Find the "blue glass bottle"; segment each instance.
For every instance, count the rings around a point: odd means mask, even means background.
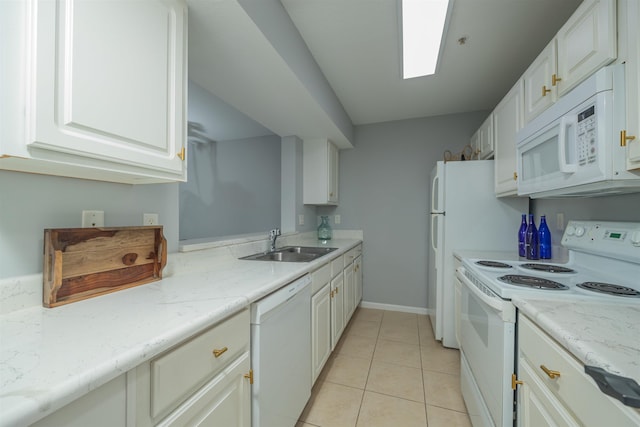
[[[539,259],[539,238],[538,231],[535,225],[534,218],[533,214],[529,214],[529,224],[527,228],[526,235],[526,258],[528,259],[535,260]]]
[[[539,255],[541,259],[551,259],[552,255],[551,234],[546,221],[545,215],[542,215],[540,221],[540,225],[538,233],[539,237]]]
[[[527,224],[526,214],[522,214],[521,225],[518,232],[518,253],[520,257],[526,257],[526,234],[528,225]]]

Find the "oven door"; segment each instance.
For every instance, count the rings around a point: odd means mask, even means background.
[[[481,401],[486,410],[481,412],[490,413],[490,420],[483,420],[482,425],[502,427],[513,424],[514,396],[511,387],[511,376],[514,371],[515,329],[515,308],[510,301],[501,299],[490,290],[479,283],[475,284],[465,276],[465,267],[460,267],[455,275],[460,282],[460,307],[459,332],[461,350],[465,358],[474,383],[481,396],[473,396],[474,401]]]

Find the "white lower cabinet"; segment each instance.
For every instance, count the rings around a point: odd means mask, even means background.
[[[312,385],[318,377],[330,355],[331,351],[331,285],[331,263],[327,263],[315,271],[311,273],[312,287],[311,310],[311,341],[312,373]]]
[[[518,350],[517,354],[518,378],[522,383],[517,388],[518,427],[571,426],[577,425],[589,427],[609,426],[628,427],[640,425],[640,413],[603,393],[590,376],[584,373],[584,365],[525,316],[518,314]]]
[[[355,292],[355,301],[356,308],[362,300],[363,292],[363,287],[362,264],[362,257],[360,254],[354,261],[354,270]]]
[[[251,418],[250,324],[249,311],[245,310],[218,324],[148,362],[141,365],[136,369],[136,425],[142,427],[156,425],[169,426],[188,425],[192,426],[217,425],[250,426]]]
[[[356,307],[355,304],[355,285],[354,266],[351,262],[350,264],[346,266],[343,273],[344,277],[344,286],[345,290],[344,295],[344,311],[345,325],[347,324],[351,317]]]
[[[330,355],[331,351],[331,287],[330,283],[326,283],[324,287],[313,295],[311,300],[312,348],[312,384],[317,379]]]
[[[331,342],[332,350],[334,349],[340,338],[345,327],[344,306],[344,275],[341,271],[331,282]]]
[[[250,371],[250,357],[249,352],[245,352],[230,365],[224,372],[213,379],[192,396],[182,405],[157,425],[162,427],[199,426],[220,426],[251,427],[250,397],[251,393],[251,387],[245,376]]]
[[[71,403],[32,425],[34,427],[84,427],[88,426],[97,427],[127,427],[127,385],[126,374],[123,374]]]

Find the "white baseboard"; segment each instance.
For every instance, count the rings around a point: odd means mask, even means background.
[[[414,307],[397,305],[389,304],[375,303],[371,302],[361,301],[359,306],[363,308],[367,308],[394,311],[402,312],[425,315],[428,314],[428,309],[421,307]]]

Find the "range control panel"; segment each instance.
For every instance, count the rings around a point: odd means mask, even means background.
[[[581,221],[569,221],[562,239],[562,245],[569,249],[640,263],[640,223],[636,222]]]

